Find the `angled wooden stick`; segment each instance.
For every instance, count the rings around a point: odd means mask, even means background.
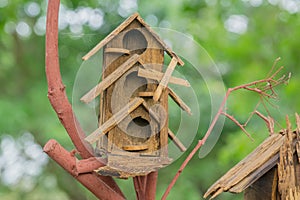
[[[184,102],[172,89],[168,87],[169,94],[171,98],[175,101],[176,104],[177,102],[178,107],[179,105],[181,109],[185,111],[190,115],[192,115],[191,108],[190,110],[189,106],[187,106]]]
[[[107,88],[111,85],[118,79],[126,72],[138,61],[139,55],[135,54],[131,57],[114,71],[114,73],[113,73],[108,76],[92,89],[80,99],[82,101],[86,103],[88,103],[98,96],[99,95]]]
[[[105,53],[109,53],[124,54],[129,55],[130,54],[130,50],[122,48],[105,48]]]
[[[99,138],[105,134],[113,128],[119,123],[129,114],[134,110],[145,101],[141,98],[137,98],[137,97],[130,102],[126,105],[118,112],[115,114],[97,129],[87,137],[84,139],[88,142],[92,144],[92,143],[96,142]]]
[[[108,35],[99,43],[90,51],[84,56],[82,58],[83,60],[87,60],[96,53],[109,41],[117,35],[120,31],[121,30],[132,22],[138,15],[138,13],[135,13],[122,23],[121,25]]]
[[[166,88],[172,74],[172,73],[174,70],[178,62],[179,61],[175,58],[177,57],[173,57],[171,61],[168,66],[166,71],[157,88],[154,94],[153,99],[154,101],[158,101],[159,97],[160,98],[162,91],[162,90]]]
[[[159,81],[161,81],[164,75],[163,73],[149,68],[150,69],[147,69],[139,68],[138,72],[138,76],[141,77],[147,78]],[[184,86],[186,87],[190,87],[191,86],[189,82],[186,80],[179,78],[171,76],[169,82],[170,83],[171,83]]]
[[[187,151],[186,150],[186,148],[182,143],[170,129],[168,129],[168,134],[170,139],[173,140],[173,141],[179,149],[183,152]]]

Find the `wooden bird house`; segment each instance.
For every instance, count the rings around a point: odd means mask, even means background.
[[[168,95],[182,108],[190,114],[190,109],[175,92],[168,88],[168,83],[178,84],[189,87],[189,83],[185,80],[171,76],[176,65],[184,65],[183,61],[174,53],[144,21],[137,13],[131,16],[112,32],[89,52],[83,59],[86,60],[102,48],[103,50],[102,81],[81,98],[83,102],[88,103],[98,96],[100,96],[100,105],[99,128],[84,139],[91,143],[96,143],[96,150],[97,156],[107,157],[107,162],[106,166],[99,169],[97,172],[103,175],[114,176],[124,178],[132,176],[145,175],[162,167],[169,164],[171,160],[168,156],[168,138],[171,138],[180,149],[184,152],[185,148],[168,127]],[[171,60],[164,73],[163,68],[166,54],[170,56]]]
[[[204,198],[211,196],[210,199],[214,198],[223,192],[239,193],[244,192],[244,200],[293,200],[300,199],[300,118],[298,114],[296,114],[297,122],[297,129],[293,132],[288,121],[288,128],[276,134],[273,134],[264,141],[252,152],[231,169],[211,186],[205,194]]]

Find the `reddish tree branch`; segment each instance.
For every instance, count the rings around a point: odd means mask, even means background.
[[[46,30],[46,74],[48,85],[48,97],[51,104],[62,124],[65,128],[81,157],[86,159],[92,157],[93,157],[93,150],[91,146],[84,141],[85,134],[77,120],[75,116],[71,105],[68,100],[65,90],[65,86],[63,85],[60,73],[59,59],[58,52],[58,15],[60,0],[49,0],[48,3]],[[106,188],[106,191],[111,191],[117,192],[119,196],[123,196],[121,191],[115,182],[111,177],[103,177],[95,174],[91,174],[87,176],[81,176],[80,182],[85,183],[89,183],[89,186],[84,185],[95,194],[93,191],[98,190],[101,184],[101,188]],[[62,166],[68,166],[68,163],[62,163],[70,160],[58,160]],[[104,195],[99,194],[99,198]],[[91,176],[95,176],[95,178],[91,178]]]
[[[141,176],[135,177],[133,179],[135,189],[137,198],[139,200],[155,200],[156,194],[156,190],[157,182],[158,172],[151,172],[151,173],[145,176]]]
[[[70,104],[65,91],[65,87],[62,82],[60,71],[58,51],[58,20],[59,0],[49,0],[47,16],[46,33],[46,75],[48,83],[48,97],[51,104],[62,124],[65,128],[77,150],[82,158],[88,158],[93,156],[93,150],[90,145],[86,142],[84,142],[85,134],[79,124],[73,112],[71,104]]]
[[[123,196],[119,194],[116,190],[111,188],[107,186],[103,180],[103,179],[99,179],[99,177],[93,173],[86,173],[78,174],[76,168],[76,157],[66,150],[58,143],[54,140],[49,140],[45,146],[44,151],[54,160],[62,167],[68,172],[83,185],[88,189],[97,197],[100,199],[107,200],[123,200],[124,198]],[[110,177],[104,177],[106,178],[104,179],[109,178]]]

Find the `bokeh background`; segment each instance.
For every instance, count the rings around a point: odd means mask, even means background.
[[[72,101],[72,90],[77,72],[82,63],[81,57],[132,13],[138,11],[148,24],[154,27],[169,28],[188,35],[205,49],[214,61],[221,74],[226,88],[266,77],[275,59],[281,56],[281,60],[276,66],[285,65],[284,72],[292,72],[292,78],[287,86],[281,86],[277,90],[279,98],[271,102],[277,106],[267,106],[270,114],[277,122],[276,131],[286,126],[284,119],[287,114],[294,123],[294,113],[299,112],[300,106],[298,102],[300,79],[299,57],[300,53],[300,2],[295,0],[163,0],[142,1],[138,0],[72,0],[62,0],[61,5],[59,27],[60,31],[59,44],[61,71],[68,96]],[[17,0],[0,0],[0,166],[0,199],[11,200],[22,199],[27,200],[42,199],[75,200],[96,199],[93,195],[79,184],[68,174],[42,152],[42,147],[50,138],[54,138],[69,150],[73,150],[73,145],[48,102],[44,65],[45,27],[47,1]],[[195,156],[183,172],[170,194],[168,199],[201,199],[204,193],[212,183],[251,151],[269,134],[263,121],[255,116],[246,128],[256,140],[252,143],[232,121],[226,120],[222,133],[213,151],[203,158]],[[248,92],[239,91],[230,97],[227,105],[228,113],[232,114],[241,122],[245,122],[259,100],[258,96]],[[211,119],[211,109],[208,105],[210,100],[209,95],[201,92],[204,85],[194,88],[200,98],[201,120],[193,145],[203,136]],[[191,148],[171,165],[161,170],[159,174],[157,198],[160,198],[183,160]],[[135,199],[132,180],[117,180],[128,199]],[[216,199],[241,199],[242,195],[223,194]],[[192,81],[193,75],[184,67],[181,72]],[[178,119],[170,117],[170,122]],[[263,114],[268,114],[260,107]],[[176,122],[170,125],[176,127]]]

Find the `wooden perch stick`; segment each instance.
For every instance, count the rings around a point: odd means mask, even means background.
[[[176,136],[170,129],[168,129],[168,133],[169,137],[176,145],[182,152],[185,152],[186,150],[186,148]]]
[[[92,144],[92,143],[96,142],[99,138],[105,134],[113,128],[119,123],[129,114],[134,110],[145,101],[141,98],[137,98],[137,97],[130,102],[126,105],[120,111],[115,114],[97,129],[87,137],[84,139],[88,142]]]
[[[154,94],[153,99],[154,101],[158,101],[159,97],[160,98],[162,91],[162,90],[166,88],[172,74],[172,73],[174,70],[178,62],[179,61],[175,58],[177,57],[173,57],[171,61],[168,66],[166,71],[157,88]]]
[[[107,88],[111,85],[118,79],[126,72],[138,61],[139,57],[139,55],[135,54],[131,57],[119,67],[111,74],[108,76],[81,98],[81,101],[88,103],[98,96],[100,94]]]
[[[163,73],[149,68],[150,69],[147,69],[139,68],[138,72],[138,76],[141,77],[147,78],[159,81],[163,78],[164,74]],[[191,86],[189,82],[186,80],[179,78],[175,77],[171,76],[173,77],[170,77],[169,83],[171,83],[184,86],[186,87],[190,87]]]
[[[191,109],[187,106],[184,102],[172,89],[168,87],[169,94],[171,98],[176,102],[174,103],[177,103],[180,107],[181,108],[185,111],[190,115],[192,115]]]
[[[121,48],[105,48],[105,53],[111,53],[124,54],[129,55],[130,53],[131,52],[127,49]]]

